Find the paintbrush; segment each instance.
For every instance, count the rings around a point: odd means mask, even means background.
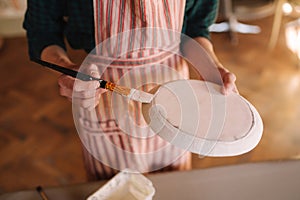
[[[144,92],[140,90],[136,90],[136,89],[118,85],[104,80],[102,79],[96,78],[86,74],[67,68],[51,63],[37,59],[33,59],[31,60],[41,65],[51,69],[81,80],[84,81],[99,81],[100,85],[100,88],[106,89],[117,93],[130,99],[144,103],[150,103],[154,97],[154,95],[149,93]]]
[[[37,192],[38,192],[42,199],[43,200],[49,200],[49,199],[41,186],[37,186],[39,187],[36,187]]]

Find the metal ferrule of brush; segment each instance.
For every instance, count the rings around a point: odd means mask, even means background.
[[[116,85],[113,83],[102,80],[98,81],[100,82],[100,88],[102,88],[112,91],[114,91]]]
[[[100,86],[100,88],[106,89],[106,85],[107,81],[103,80],[99,80]]]

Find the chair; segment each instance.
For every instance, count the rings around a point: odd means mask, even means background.
[[[274,17],[273,23],[272,30],[268,46],[269,50],[275,49],[274,48],[277,42],[280,30],[282,20],[283,12],[283,5],[286,3],[288,3],[293,7],[297,8],[297,5],[300,9],[300,0],[277,0],[276,5],[276,11]],[[295,12],[293,12],[289,14],[291,15],[292,14],[295,18],[298,17],[300,17],[300,11],[299,13]]]
[[[232,45],[238,43],[237,33],[256,34],[260,32],[260,27],[251,25],[249,25],[238,22],[238,20],[248,21],[257,19],[265,17],[273,14],[275,8],[275,4],[273,0],[220,0],[220,11],[221,15],[225,18],[225,22],[214,24],[210,27],[210,32],[229,32]]]

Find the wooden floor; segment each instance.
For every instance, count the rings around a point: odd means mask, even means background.
[[[38,185],[49,186],[54,186],[85,182],[85,172],[82,160],[80,141],[74,127],[70,102],[59,96],[56,81],[58,74],[48,72],[37,65],[29,62],[27,55],[27,45],[24,37],[6,39],[4,48],[0,52],[0,69],[1,79],[0,90],[1,94],[0,105],[0,193],[25,189],[34,188]],[[270,35],[272,16],[264,19],[250,22],[259,25],[262,29],[262,33],[255,35],[238,35],[239,43],[236,47],[231,45],[226,33],[212,35],[212,40],[215,45],[216,51],[223,64],[238,76],[237,84],[241,94],[256,106],[263,119],[265,128],[262,140],[254,150],[244,155],[224,158],[199,158],[196,154],[193,158],[193,168],[204,168],[216,166],[252,162],[287,159],[300,159],[300,72],[296,68],[296,60],[293,54],[286,48],[283,32],[275,49],[271,52],[267,52],[267,43]],[[72,51],[74,61],[81,61],[83,54],[79,51]]]

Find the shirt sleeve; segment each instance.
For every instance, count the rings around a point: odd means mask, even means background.
[[[64,38],[64,22],[63,18],[64,14],[65,2],[64,0],[48,0],[44,1],[40,0],[27,0],[27,10],[25,15],[25,19],[23,23],[23,27],[27,32],[28,45],[29,49],[29,54],[30,58],[40,58],[42,50],[46,47],[50,45],[58,45],[65,49]]]
[[[217,12],[218,8],[218,0],[187,0],[186,3],[185,10],[185,14],[182,32],[188,36],[192,38],[199,37],[201,36],[210,39],[209,30],[209,26],[213,24],[216,19]]]

